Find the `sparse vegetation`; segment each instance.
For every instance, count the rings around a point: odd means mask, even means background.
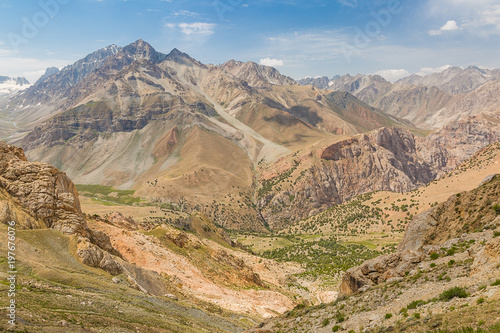
[[[448,301],[456,297],[460,298],[464,298],[468,297],[468,294],[465,288],[459,287],[455,287],[444,291],[441,295],[440,293],[439,299],[443,301]]]

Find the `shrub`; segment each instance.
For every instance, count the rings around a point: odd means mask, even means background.
[[[420,313],[414,313],[413,316],[414,318],[419,319],[420,319],[421,316]]]
[[[332,332],[337,332],[342,328],[338,325],[336,325],[332,327]]]
[[[499,214],[500,216],[500,205],[497,203],[493,205],[492,208],[498,216]]]
[[[448,266],[450,266],[450,267],[454,265],[455,264],[455,260],[451,260],[448,262]]]
[[[385,315],[385,319],[389,319],[393,316],[392,313],[386,313]]]
[[[459,287],[455,287],[444,291],[441,295],[440,293],[439,299],[443,301],[448,301],[456,297],[460,298],[464,298],[468,297],[468,294],[465,288]]]
[[[425,304],[425,302],[421,300],[417,300],[415,301],[414,301],[408,304],[407,309],[415,309],[420,306]]]
[[[432,268],[436,267],[436,264],[435,263],[431,263],[430,266]]]
[[[437,260],[435,259],[439,258],[439,254],[435,252],[432,252],[430,256],[431,260]]]
[[[327,318],[325,318],[322,322],[322,326],[324,327],[328,325],[330,322],[331,321]]]
[[[477,304],[481,304],[484,303],[485,299],[484,301],[484,298],[480,298],[477,300]]]
[[[500,279],[498,279],[492,283],[491,286],[499,286],[500,284]]]
[[[337,322],[340,323],[346,320],[345,315],[339,312],[337,312],[335,317]]]

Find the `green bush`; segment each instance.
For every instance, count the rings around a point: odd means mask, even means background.
[[[492,283],[491,286],[499,286],[500,284],[500,279],[498,279]]]
[[[335,317],[337,322],[340,323],[346,320],[345,315],[339,312],[337,312]]]
[[[420,306],[425,304],[425,301],[419,300],[415,300],[417,301],[414,301],[408,304],[407,309],[415,309]]]
[[[337,332],[342,328],[338,325],[336,325],[332,327],[332,332]]]
[[[441,295],[440,293],[439,299],[443,301],[448,301],[456,297],[460,298],[464,298],[468,297],[468,294],[465,288],[459,287],[455,287],[444,291]]]
[[[430,266],[432,268],[436,267],[436,264],[435,263],[431,263]]]
[[[385,315],[385,319],[389,319],[393,316],[392,313],[386,313]]]
[[[485,299],[484,301],[484,298],[480,298],[477,300],[477,304],[481,304],[484,303]]]
[[[327,318],[325,318],[322,322],[322,326],[324,327],[328,325],[330,322],[331,321]]]
[[[435,260],[439,258],[439,254],[435,252],[432,252],[430,256],[431,260]]]
[[[500,216],[500,205],[496,203],[496,204],[493,205],[492,208],[498,216],[499,214]]]

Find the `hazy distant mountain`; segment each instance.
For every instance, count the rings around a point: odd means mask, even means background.
[[[334,79],[329,83],[329,90],[336,90],[348,92],[354,95],[366,103],[371,104],[391,88],[392,84],[379,75],[363,75],[359,74],[354,77],[348,74]]]
[[[308,85],[312,85],[320,89],[327,89],[329,86],[330,80],[328,77],[324,76],[313,77],[307,77],[303,79],[297,81],[299,84],[303,86]]]
[[[441,72],[429,74],[424,76],[420,76],[415,74],[397,81],[397,83],[404,83],[416,85],[422,85],[430,87],[436,87],[443,91],[453,94],[460,94],[467,93],[477,88],[487,82],[496,80],[500,80],[500,69],[492,69],[494,70],[485,69],[474,66],[471,66],[464,69],[457,67],[451,67]]]
[[[0,94],[10,94],[27,88],[30,84],[28,80],[26,78],[22,77],[13,78],[5,76],[0,76]]]
[[[352,94],[364,102],[393,116],[407,120],[418,126],[426,128],[437,128],[472,115],[477,115],[483,112],[498,113],[498,102],[495,97],[496,82],[500,81],[500,69],[490,70],[472,66],[465,69],[457,67],[451,67],[439,73],[433,73],[425,76],[413,75],[400,80],[393,84],[387,81],[378,75],[363,75],[359,74],[355,76],[347,75],[334,77],[330,80],[326,89],[347,92]],[[326,86],[320,80],[309,79],[299,81],[299,83]]]

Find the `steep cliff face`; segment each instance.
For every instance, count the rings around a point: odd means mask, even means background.
[[[396,128],[383,128],[361,136],[336,143],[318,151],[319,162],[304,171],[291,189],[273,191],[260,200],[259,204],[263,215],[272,227],[281,227],[284,220],[295,221],[325,209],[332,205],[343,202],[363,193],[379,190],[387,190],[397,192],[405,192],[427,183],[435,179],[444,172],[455,165],[446,150],[425,139],[416,137],[407,131]]]
[[[109,237],[102,233],[89,229],[81,210],[76,187],[65,174],[49,164],[44,163],[27,161],[22,149],[12,146],[0,141],[0,222],[5,224],[14,220],[18,229],[52,229],[60,231],[68,235],[74,235],[78,237],[78,254],[84,263],[91,266],[101,268],[112,274],[117,274],[121,273],[121,267],[110,254],[118,254],[111,245]]]
[[[500,141],[500,118],[482,115],[480,116],[474,116],[450,123],[427,137],[427,140],[447,150],[450,154],[458,163],[473,155],[476,152],[492,143]]]
[[[47,164],[27,161],[22,149],[0,142],[0,186],[4,189],[22,206],[32,213],[34,217],[43,221],[46,227],[61,231],[67,234],[85,233],[86,224],[82,214],[76,188],[66,174]],[[23,227],[30,228],[27,224]]]

